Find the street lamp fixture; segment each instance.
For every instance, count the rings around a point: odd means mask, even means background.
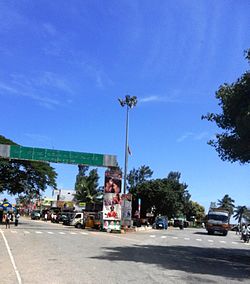
[[[128,156],[128,137],[129,119],[129,109],[130,109],[136,106],[137,102],[137,98],[136,96],[132,96],[126,95],[124,100],[119,98],[118,101],[119,101],[121,106],[124,107],[126,106],[126,131],[125,150],[125,161],[124,174],[123,193],[126,194],[126,190],[127,184],[126,186],[127,174]]]

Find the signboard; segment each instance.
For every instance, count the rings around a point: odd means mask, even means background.
[[[112,221],[108,220],[105,220],[103,224],[103,228],[107,230],[115,230],[120,231],[121,229],[121,224],[120,220],[115,221],[111,220]]]
[[[105,173],[105,179],[104,192],[107,193],[120,193],[121,191],[121,187],[122,175],[120,171],[116,170],[107,170]]]
[[[17,145],[6,145],[0,144],[0,157],[12,159],[42,161],[56,163],[74,164],[104,167],[117,167],[117,162],[115,155],[108,155],[89,153],[85,153],[70,151],[55,150],[51,149],[39,148],[25,147]]]
[[[121,228],[121,205],[122,201],[120,192],[121,190],[121,183],[122,175],[120,171],[116,170],[107,170],[105,173],[104,195],[103,200],[103,223],[104,229],[109,230],[120,230]]]
[[[121,206],[122,218],[122,222],[123,226],[131,226],[132,224],[131,218],[132,216],[132,194],[130,193],[126,194],[122,194],[121,198],[122,200]]]

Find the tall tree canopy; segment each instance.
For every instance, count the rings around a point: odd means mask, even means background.
[[[216,93],[216,97],[219,101],[219,106],[223,109],[221,114],[208,113],[206,116],[202,116],[202,118],[216,123],[218,127],[225,131],[220,134],[216,134],[216,140],[211,140],[207,143],[215,148],[222,160],[227,160],[233,162],[238,161],[241,163],[250,163],[250,71],[246,71],[235,83],[229,84],[226,83],[219,87],[219,89]],[[246,51],[246,59],[250,62],[250,49]]]
[[[234,200],[227,194],[220,200],[218,200],[218,204],[220,208],[224,209],[229,211],[230,215],[232,215],[234,210],[235,205],[234,204],[235,200]]]
[[[133,195],[136,197],[141,199],[141,215],[144,216],[153,209],[153,213],[156,215],[159,214],[166,215],[171,218],[172,217],[184,214],[184,208],[187,202],[189,202],[190,195],[187,190],[187,185],[179,181],[180,173],[175,172],[171,172],[167,178],[145,181],[139,184],[134,188]]]
[[[197,221],[198,222],[202,222],[202,220],[205,216],[205,208],[198,203],[191,200],[186,204],[186,205],[184,209],[185,210],[184,212],[187,218],[187,220],[191,220],[191,216],[192,217],[194,216]]]
[[[49,186],[55,188],[56,188],[56,180],[57,174],[53,168],[48,163],[44,162],[40,162],[19,160],[11,160],[0,158],[0,192],[6,191],[10,194],[21,194],[33,196],[38,195],[43,191]],[[1,135],[0,136],[0,144],[17,145],[17,144]]]
[[[247,207],[245,206],[237,206],[235,210],[234,211],[235,215],[233,216],[237,221],[238,219],[238,223],[241,224],[245,214],[247,211]]]
[[[130,192],[134,192],[133,191],[136,187],[138,184],[142,183],[147,180],[151,178],[153,174],[153,172],[150,168],[149,166],[143,165],[137,169],[133,168],[135,169],[131,170],[127,177],[128,182],[130,190]]]
[[[98,202],[98,198],[100,194],[98,190],[98,182],[99,178],[98,174],[97,169],[93,169],[87,174],[89,167],[83,166],[79,166],[79,172],[76,178],[75,189],[76,193],[75,195],[75,199],[80,202],[84,202],[94,204],[92,203]]]

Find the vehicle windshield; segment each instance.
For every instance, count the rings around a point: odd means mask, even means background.
[[[228,217],[223,215],[211,214],[208,215],[208,220],[214,220],[219,221],[226,222],[228,221]]]

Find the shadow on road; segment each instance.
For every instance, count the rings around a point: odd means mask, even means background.
[[[94,257],[92,258],[96,259],[114,261],[119,261],[140,262],[140,263],[156,265],[164,269],[173,270],[178,270],[195,274],[205,274],[209,275],[220,276],[231,279],[238,280],[250,279],[250,251],[242,249],[206,248],[187,246],[167,246],[137,245],[132,247],[109,247],[105,248],[105,252],[102,256]]]

